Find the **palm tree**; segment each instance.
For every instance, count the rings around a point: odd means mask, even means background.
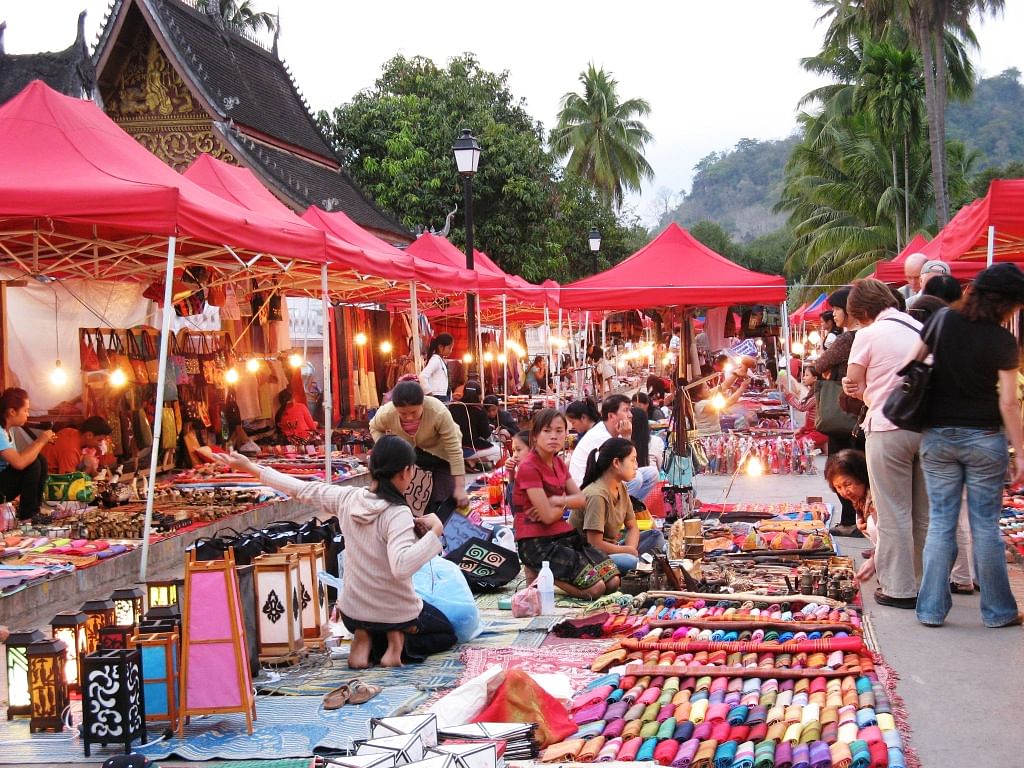
[[[591,63],[578,79],[584,88],[582,93],[569,92],[562,97],[557,126],[550,133],[550,145],[557,159],[569,157],[567,170],[591,181],[602,200],[620,209],[625,191],[639,191],[643,179],[653,179],[655,173],[643,155],[644,146],[653,137],[640,119],[650,114],[650,106],[646,100],[634,98],[620,101],[617,91],[618,82],[609,73]]]
[[[236,32],[250,32],[255,33],[265,28],[267,32],[274,32],[278,25],[278,18],[273,14],[254,10],[250,0],[243,0],[239,3],[234,0],[199,0],[197,8],[204,12],[218,14],[226,27]]]

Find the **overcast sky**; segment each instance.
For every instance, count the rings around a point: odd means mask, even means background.
[[[550,129],[554,125],[561,95],[580,86],[577,78],[590,60],[607,69],[618,79],[620,97],[645,97],[653,110],[646,123],[655,137],[645,152],[657,178],[629,201],[646,223],[654,223],[658,192],[689,190],[696,161],[713,151],[731,148],[740,138],[779,139],[792,133],[797,100],[818,83],[798,66],[801,57],[812,55],[820,48],[822,29],[814,25],[819,12],[810,0],[725,0],[714,3],[614,3],[603,0],[523,0],[513,3],[390,0],[384,4],[340,2],[336,0],[251,0],[257,9],[281,12],[280,50],[313,109],[332,109],[375,81],[385,61],[395,54],[427,56],[440,65],[462,52],[473,51],[487,70],[508,71],[511,91],[526,100],[528,112]],[[78,11],[87,9],[87,38],[92,45],[108,5],[106,0],[0,0],[0,20],[8,21],[4,43],[8,54],[63,49],[73,42]],[[1011,1],[1004,16],[974,22],[982,49],[974,57],[977,71],[991,76],[1013,66],[1024,71],[1024,9]]]

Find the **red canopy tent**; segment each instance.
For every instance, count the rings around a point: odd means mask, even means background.
[[[726,306],[735,304],[778,303],[786,299],[785,279],[748,270],[726,259],[698,241],[684,229],[672,222],[657,238],[617,265],[605,271],[562,287],[559,300],[562,307],[574,310],[620,310],[659,306]]]
[[[885,282],[895,283],[905,281],[903,265],[909,255],[923,251],[929,241],[920,234],[916,234],[903,250],[895,257],[888,261],[879,262],[876,266],[872,277]]]
[[[821,293],[814,301],[809,304],[805,305],[790,315],[790,323],[794,324],[819,320],[823,312],[831,308],[827,301],[828,293]]]

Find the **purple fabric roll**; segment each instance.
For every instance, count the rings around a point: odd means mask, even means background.
[[[831,768],[832,764],[831,752],[828,744],[821,741],[815,741],[810,744],[809,753],[811,768]]]
[[[699,739],[692,738],[681,743],[677,753],[671,764],[673,768],[688,768],[699,746]]]
[[[621,736],[626,723],[625,719],[619,718],[615,720],[609,721],[605,727],[604,734],[607,739],[617,738]]]

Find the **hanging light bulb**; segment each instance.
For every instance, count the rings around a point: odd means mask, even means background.
[[[726,404],[726,400],[724,396],[720,393],[716,393],[711,400],[712,407],[716,410],[720,411],[725,408]]]
[[[293,353],[288,356],[288,361],[289,365],[293,368],[297,368],[301,367],[304,361],[302,355],[297,353]]]
[[[227,384],[232,385],[236,384],[239,379],[239,374],[237,370],[232,367],[227,370],[224,375],[224,379]]]
[[[380,347],[380,351],[384,354],[389,354],[393,351],[393,347],[390,341],[384,340],[386,341],[381,342]]]
[[[468,352],[463,355],[462,360],[464,364],[469,364],[473,362],[473,357],[471,353]]]
[[[364,346],[367,342],[367,335],[362,332],[358,332],[354,337],[354,343],[359,346]]]
[[[485,352],[483,358],[484,362],[490,363],[494,361],[494,357],[493,353],[489,352]]]
[[[792,353],[796,355],[803,355],[805,352],[805,346],[803,342],[799,341],[794,341],[791,346]]]
[[[59,359],[55,361],[55,366],[49,375],[49,379],[52,385],[56,387],[62,387],[66,385],[68,381],[68,377],[66,372],[62,367],[61,361]]]
[[[727,362],[726,364],[725,362],[723,369],[725,373],[731,373],[734,369],[735,365],[731,362]]]
[[[808,340],[811,344],[815,345],[819,345],[821,342],[821,338],[820,333],[816,330],[812,330],[808,336]]]
[[[763,474],[764,468],[760,458],[753,456],[748,459],[746,469],[748,476],[759,476]]]
[[[257,358],[249,358],[246,362],[246,370],[250,373],[254,374],[258,372],[260,368],[260,360]]]
[[[123,387],[127,382],[127,377],[123,369],[117,368],[109,375],[109,384],[114,387]]]
[[[501,364],[505,364],[507,361],[507,356],[503,353],[499,353],[497,356],[497,361]]]

